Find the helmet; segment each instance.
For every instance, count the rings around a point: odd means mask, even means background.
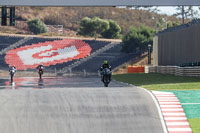
[[[106,60],[105,59],[104,64],[108,64],[108,61]]]

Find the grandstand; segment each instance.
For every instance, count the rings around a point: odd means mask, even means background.
[[[120,52],[121,46],[123,44],[119,43],[113,47],[101,53],[87,61],[72,69],[72,71],[78,72],[79,71],[86,71],[88,73],[97,73],[102,64],[103,64],[104,60],[108,60],[109,64],[111,65],[113,69],[117,67],[134,58],[139,54],[132,54],[122,53]]]
[[[9,46],[17,42],[22,39],[24,39],[24,37],[20,37],[10,36],[1,36],[0,39],[0,51]]]
[[[28,39],[24,37],[20,37],[0,36],[0,50],[2,51],[0,54],[1,58],[0,63],[1,61],[0,69],[7,70],[9,65],[14,64],[20,70],[35,70],[36,66],[41,63],[36,60],[36,63],[33,62],[34,58],[31,57],[37,57],[45,67],[45,71],[54,72],[56,68],[57,71],[62,70],[66,70],[63,72],[68,72],[68,69],[71,69],[74,73],[78,72],[82,72],[84,71],[88,73],[93,73],[97,74],[99,68],[102,64],[104,60],[108,60],[110,64],[114,68],[118,67],[138,55],[135,54],[128,54],[120,52],[121,47],[121,43],[119,42],[100,41],[94,40],[77,40],[71,39],[53,38],[31,37]],[[53,56],[59,52],[63,55],[58,59]],[[39,50],[37,48],[41,51],[37,54],[35,53],[31,55],[30,50],[35,51]],[[18,56],[22,55],[21,59],[26,62],[25,64],[21,63]],[[29,52],[18,52],[18,50],[24,50]],[[51,62],[44,63],[48,58]],[[49,45],[52,45],[52,48],[48,49]],[[69,54],[62,54],[67,53]],[[55,58],[55,60],[52,59]]]
[[[19,41],[24,39],[24,37],[9,36],[0,36],[0,63],[1,61],[0,69],[3,69],[4,70],[8,68],[8,67],[7,63],[6,65],[4,60],[5,54],[4,50],[10,46],[11,46],[16,43],[19,42]]]

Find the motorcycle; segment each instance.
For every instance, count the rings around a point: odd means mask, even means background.
[[[42,79],[43,69],[39,69],[39,71],[38,71],[40,79]]]
[[[15,70],[13,69],[11,70],[10,70],[11,82],[12,83],[13,83],[13,79],[15,72]]]
[[[110,84],[110,79],[111,73],[110,69],[106,68],[103,70],[103,82],[105,87],[108,87],[109,82]]]

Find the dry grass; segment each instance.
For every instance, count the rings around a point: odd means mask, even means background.
[[[166,15],[159,15],[152,12],[150,12],[142,10],[134,10],[110,7],[17,7],[16,10],[16,15],[22,20],[27,20],[35,18],[39,18],[43,20],[47,24],[60,24],[64,25],[64,28],[72,30],[77,31],[80,20],[84,17],[93,17],[97,16],[103,19],[112,19],[116,21],[121,27],[122,29],[122,33],[125,34],[128,30],[130,26],[134,26],[138,27],[142,24],[154,28],[155,24],[155,20],[152,19],[153,16],[158,16],[156,17],[161,18],[165,16]],[[173,22],[179,21],[181,21],[172,16],[167,16],[167,19]]]

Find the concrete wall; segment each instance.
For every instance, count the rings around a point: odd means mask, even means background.
[[[192,24],[187,27],[183,28],[158,34],[154,37],[153,49],[154,59],[154,66],[161,65],[165,66],[168,65],[179,65],[184,63],[195,62],[200,61],[200,24]]]
[[[187,76],[200,77],[200,67],[186,67],[170,66],[147,66],[145,69],[147,74],[147,72],[150,73],[157,73],[166,74],[170,74],[178,76]]]

